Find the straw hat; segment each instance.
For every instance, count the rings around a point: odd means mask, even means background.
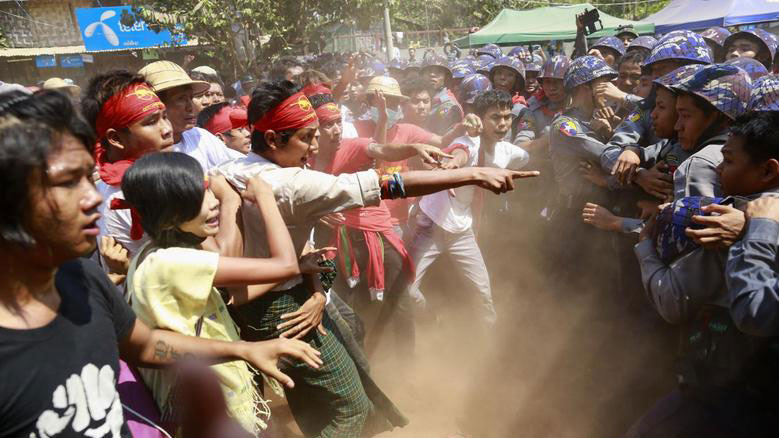
[[[402,100],[408,100],[408,97],[403,95],[401,92],[399,84],[396,79],[386,76],[377,76],[371,79],[365,90],[365,95],[373,95],[377,91],[381,92],[386,96],[399,98]]]
[[[210,83],[203,81],[196,81],[192,80],[183,68],[173,62],[167,61],[156,61],[142,68],[138,73],[143,75],[157,93],[174,88],[187,85],[192,86],[193,94],[199,94],[205,92],[210,88]]]
[[[219,76],[217,71],[211,67],[207,66],[203,65],[205,66],[199,66],[193,69],[192,68],[192,72],[196,72],[210,76],[217,77]]]
[[[68,82],[61,78],[57,77],[52,77],[44,82],[42,87],[43,89],[58,90],[67,90],[74,95],[78,95],[81,91],[80,87],[74,84]]]

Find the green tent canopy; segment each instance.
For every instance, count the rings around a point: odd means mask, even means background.
[[[520,10],[504,9],[488,24],[477,32],[453,41],[458,47],[473,47],[493,43],[501,45],[512,45],[534,42],[554,40],[574,40],[576,35],[576,15],[583,13],[587,9],[596,9],[588,3],[581,4],[538,8],[530,10]],[[622,25],[632,25],[635,31],[640,34],[654,34],[654,24],[626,20],[611,16],[600,11],[600,18],[604,29],[593,34],[587,38],[596,38],[614,34],[617,28]]]

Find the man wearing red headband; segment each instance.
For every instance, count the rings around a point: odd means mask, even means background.
[[[116,71],[96,76],[91,80],[82,103],[82,112],[97,134],[98,141],[94,151],[100,179],[95,185],[105,201],[101,206],[101,219],[99,223],[101,242],[110,237],[114,239],[132,255],[145,243],[138,218],[133,219],[131,210],[110,209],[122,200],[121,181],[125,172],[135,161],[146,153],[158,151],[174,144],[171,125],[165,114],[165,106],[151,89],[143,77],[126,71]],[[116,267],[111,266],[110,260],[102,259],[104,269],[110,273],[115,281],[121,280],[123,272],[115,272]]]
[[[478,185],[498,193],[513,189],[513,179],[537,175],[537,172],[517,172],[500,169],[481,168],[395,173],[381,177],[374,169],[335,176],[303,168],[318,149],[319,121],[310,101],[291,82],[261,83],[254,92],[248,110],[249,122],[252,126],[252,151],[247,157],[223,164],[215,172],[223,175],[239,190],[244,189],[249,178],[260,174],[272,187],[281,213],[289,228],[296,249],[301,252],[309,240],[315,225],[326,215],[354,208],[379,205],[382,199],[416,196],[465,185]],[[299,337],[317,346],[325,364],[314,372],[296,364],[286,370],[296,382],[295,388],[287,391],[290,408],[305,437],[334,436],[341,438],[368,436],[396,426],[401,426],[407,423],[369,377],[366,369],[359,370],[342,343],[342,335],[327,314],[323,314],[325,296],[317,280],[304,283],[300,277],[277,286],[273,291],[238,308],[238,312],[246,322],[242,335],[246,339],[271,339],[280,336]],[[242,209],[246,256],[262,256],[267,247],[262,221],[251,209]]]
[[[249,153],[251,144],[249,132],[247,126],[247,114],[245,108],[235,107],[226,102],[221,102],[209,106],[202,110],[198,116],[198,127],[202,128],[207,130],[216,136],[229,148],[245,155]]]
[[[413,353],[414,329],[407,289],[413,276],[413,266],[400,235],[394,230],[391,216],[385,200],[378,206],[370,206],[346,211],[333,219],[335,225],[333,242],[338,249],[338,265],[341,275],[336,278],[335,291],[364,318],[364,308],[370,301],[384,301],[388,308],[385,312],[393,315],[399,357],[409,358]],[[342,122],[341,111],[334,102],[331,91],[323,85],[313,85],[302,90],[310,100],[319,120],[319,150],[313,168],[334,175],[363,171],[373,168],[376,160],[398,162],[418,155],[428,164],[436,166],[441,158],[452,158],[436,147],[424,144],[378,144],[371,138],[342,139]],[[363,333],[358,329],[356,334],[360,341]]]

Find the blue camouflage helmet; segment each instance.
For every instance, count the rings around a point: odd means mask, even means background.
[[[495,61],[496,58],[494,58],[489,55],[483,54],[478,56],[476,61],[483,64],[487,63],[491,63]]]
[[[613,50],[617,52],[621,56],[625,55],[626,49],[624,43],[618,38],[614,36],[608,36],[600,38],[590,47],[594,49],[601,48],[608,48]]]
[[[398,58],[394,59],[388,64],[387,68],[390,69],[401,70],[405,70],[409,62],[403,59],[396,59]]]
[[[751,87],[751,80],[747,72],[733,65],[723,64],[706,65],[696,69],[687,70],[685,75],[681,75],[675,83],[670,86],[674,90],[689,93],[701,97],[722,113],[728,117],[734,119],[747,111],[747,105],[750,99]]]
[[[566,72],[569,69],[570,61],[568,57],[562,55],[558,55],[549,59],[544,63],[538,76],[539,81],[544,78],[559,79],[564,79]]]
[[[445,69],[450,76],[452,75],[452,70],[450,69],[448,61],[446,57],[439,55],[434,55],[436,56],[431,56],[425,59],[422,63],[422,70],[429,68],[435,67],[439,67]]]
[[[703,38],[712,42],[720,47],[724,47],[725,40],[731,35],[731,32],[726,29],[722,27],[712,27],[700,33]]]
[[[734,65],[744,70],[749,74],[750,78],[754,81],[765,75],[769,74],[768,69],[760,62],[752,58],[742,57],[728,59],[725,63],[726,64]]]
[[[723,198],[692,196],[679,199],[666,206],[657,216],[655,227],[653,231],[653,239],[658,256],[665,263],[670,263],[682,256],[698,248],[698,244],[685,234],[686,228],[703,229],[704,225],[693,223],[692,217],[698,215],[708,215],[701,209],[708,205],[721,203]]]
[[[757,28],[749,30],[736,32],[727,37],[723,45],[723,47],[727,50],[730,45],[736,40],[740,38],[745,38],[756,42],[762,46],[762,48],[766,50],[769,57],[769,64],[765,67],[770,68],[776,53],[777,47],[777,39],[770,33],[762,29]]]
[[[472,104],[478,95],[493,88],[489,79],[483,75],[479,74],[470,74],[472,75],[466,76],[458,88],[457,93],[458,100],[462,103]]]
[[[703,68],[704,64],[692,64],[683,66],[676,69],[654,80],[653,83],[663,87],[675,93],[675,91],[672,86],[697,71]]]
[[[543,63],[534,61],[525,65],[525,69],[526,73],[531,72],[535,72],[537,73],[541,71],[542,64]]]
[[[751,111],[779,111],[779,76],[770,74],[760,78],[753,82],[752,90],[748,108]]]
[[[532,60],[532,55],[530,51],[526,47],[522,46],[518,46],[513,48],[507,55],[511,57],[516,57],[524,63],[531,62]]]
[[[653,49],[649,56],[644,62],[644,66],[649,66],[658,62],[671,59],[687,61],[703,64],[711,64],[713,61],[708,46],[703,38],[699,35],[690,31],[684,30],[680,30],[670,32],[661,38]]]
[[[500,67],[506,68],[511,70],[524,80],[525,78],[525,67],[522,61],[516,58],[512,57],[504,56],[495,61],[490,67],[490,79],[492,79],[492,76],[495,70]]]
[[[498,59],[503,55],[501,50],[499,46],[495,44],[491,43],[480,48],[476,51],[477,56],[482,55],[486,55],[490,56],[494,59]]]
[[[619,74],[613,68],[600,58],[590,55],[577,58],[571,62],[569,67],[566,72],[564,78],[564,88],[569,92],[579,85],[585,84],[602,77],[606,77],[610,79],[616,78]]]
[[[489,76],[489,73],[491,68],[494,63],[494,61],[483,61],[481,62],[477,62],[474,67],[477,73],[481,74],[485,76]]]
[[[452,75],[453,79],[460,79],[464,78],[469,75],[476,73],[474,66],[470,63],[464,63],[460,62],[455,64],[451,67]]]
[[[641,36],[636,38],[631,42],[627,48],[627,52],[631,51],[631,49],[639,48],[643,48],[651,51],[655,47],[657,43],[657,39],[651,36]]]

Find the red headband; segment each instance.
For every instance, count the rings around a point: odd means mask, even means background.
[[[302,90],[306,95],[314,107],[318,118],[323,123],[328,123],[341,118],[341,114],[340,110],[334,101],[331,90],[322,84],[318,84],[314,85],[309,85]]]
[[[220,134],[233,129],[236,129],[247,126],[247,114],[244,109],[225,106],[213,116],[205,126],[205,129],[215,135]]]
[[[124,128],[158,110],[164,110],[165,106],[151,88],[143,82],[129,86],[107,100],[102,106],[97,118],[96,127],[96,132],[99,139],[103,139],[108,129],[119,129]]]
[[[277,131],[296,130],[307,126],[318,121],[317,116],[310,102],[302,92],[299,92],[294,94],[275,107],[254,123],[253,129],[262,133],[271,130]]]

